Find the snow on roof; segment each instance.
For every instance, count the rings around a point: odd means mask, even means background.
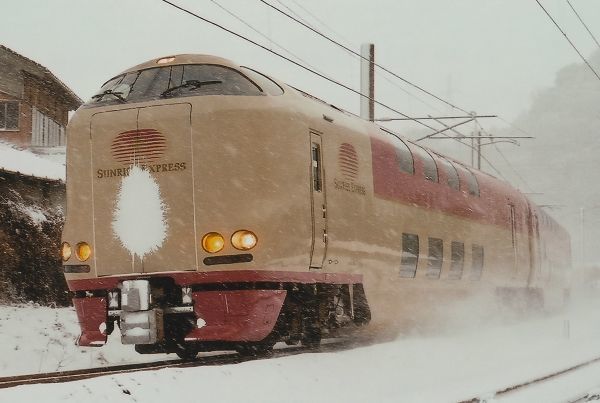
[[[54,180],[65,180],[65,166],[64,164],[43,158],[27,150],[20,150],[10,144],[0,141],[0,169],[7,171],[16,172],[25,175],[32,176]]]

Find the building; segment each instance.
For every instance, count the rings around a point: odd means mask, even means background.
[[[82,100],[70,89],[45,67],[19,54],[4,46],[0,45],[0,140],[8,141],[20,147],[35,149],[43,149],[65,145],[65,128],[68,121],[68,112],[76,109],[82,104]]]

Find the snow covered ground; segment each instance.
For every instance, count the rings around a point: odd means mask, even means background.
[[[26,386],[0,390],[0,402],[33,401],[56,402],[155,402],[174,401],[278,402],[452,402],[474,397],[487,397],[489,402],[561,402],[600,386],[600,364],[587,367],[559,380],[522,392],[516,392],[493,399],[492,391],[568,367],[594,357],[600,357],[600,318],[598,314],[598,303],[582,302],[563,314],[508,324],[495,323],[484,328],[476,326],[436,335],[403,337],[395,341],[331,353],[309,353],[281,358],[250,361],[233,365],[161,370],[104,377],[70,383]],[[107,346],[96,349],[75,347],[74,342],[78,331],[74,311],[70,309],[53,309],[28,305],[0,308],[0,375],[3,376],[170,358],[175,356],[142,356],[133,352],[133,348],[120,345],[117,335],[113,335]]]

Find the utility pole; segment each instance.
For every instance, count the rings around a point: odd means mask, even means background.
[[[481,171],[481,158],[482,160],[481,153],[481,130],[479,129],[478,122],[474,119],[474,127],[471,139],[471,166],[475,168],[475,154],[477,154],[477,163],[476,168]],[[473,119],[478,115],[473,110],[470,114]]]
[[[360,114],[361,118],[372,121],[374,121],[374,78],[375,56],[375,51],[374,44],[370,43],[361,44],[361,81],[360,92],[365,96],[361,96],[360,106]]]

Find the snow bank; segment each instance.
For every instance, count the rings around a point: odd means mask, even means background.
[[[25,175],[33,176],[57,180],[65,180],[65,167],[64,163],[59,163],[57,159],[51,160],[41,157],[29,151],[16,149],[15,147],[7,143],[0,141],[0,169],[13,172],[18,172]]]
[[[150,174],[136,165],[130,168],[128,176],[122,178],[122,183],[117,198],[117,202],[112,226],[114,232],[125,248],[129,250],[132,255],[136,255],[142,259],[145,255],[153,252],[160,248],[166,237],[167,230],[166,213],[166,207],[162,201],[158,184]]]
[[[475,397],[489,397],[488,402],[561,402],[600,385],[600,363],[575,373],[560,383],[546,383],[547,387],[493,398],[493,391],[547,374],[600,355],[600,321],[597,301],[584,303],[567,313],[550,317],[535,318],[524,322],[465,329],[465,332],[425,337],[405,337],[392,342],[332,353],[308,353],[276,359],[250,361],[232,365],[163,370],[116,375],[63,384],[33,385],[0,390],[0,401],[89,402],[157,402],[198,400],[229,402],[453,402]],[[5,375],[76,367],[112,364],[123,361],[148,360],[149,356],[135,356],[131,347],[119,345],[117,330],[108,345],[98,349],[81,349],[74,346],[75,316],[72,310],[26,307],[0,309],[0,367]],[[570,332],[565,332],[565,320],[569,323]],[[151,358],[163,359],[164,355]]]

